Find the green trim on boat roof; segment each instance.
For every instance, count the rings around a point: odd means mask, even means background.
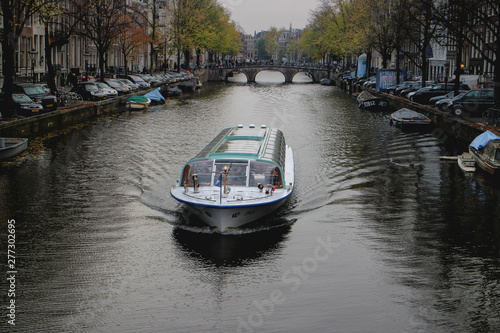
[[[286,144],[283,133],[279,129],[263,128],[241,127],[225,128],[204,148],[190,161],[204,159],[244,159],[268,161],[272,162],[284,169],[286,149]]]

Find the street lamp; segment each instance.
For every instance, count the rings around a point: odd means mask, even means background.
[[[32,51],[28,51],[28,52],[30,56],[31,61],[32,77],[32,82],[35,83],[34,68],[35,70],[35,60],[38,53],[35,49],[30,50]]]
[[[450,62],[448,61],[446,61],[444,65],[445,73],[445,96],[447,93],[447,87],[449,72],[450,66]]]

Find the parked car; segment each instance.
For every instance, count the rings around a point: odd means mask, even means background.
[[[368,78],[366,82],[363,83],[363,86],[367,88],[375,89],[376,87],[376,76],[372,76]]]
[[[407,98],[409,93],[416,91],[422,88],[422,82],[420,81],[416,81],[418,82],[415,82],[410,86],[403,89],[398,92],[395,94]],[[426,87],[431,86],[435,83],[432,81],[427,81],[426,83]]]
[[[483,112],[489,108],[494,106],[494,89],[475,89],[469,91],[462,96],[457,97],[453,99],[450,102],[448,109],[458,116],[466,115],[473,116],[481,116]]]
[[[456,92],[453,91],[449,92],[445,95],[441,95],[433,97],[429,99],[429,103],[430,105],[434,105],[439,101],[443,99],[447,99],[450,100],[455,97],[455,93]],[[468,91],[465,90],[459,90],[459,93],[457,94],[461,94]]]
[[[150,87],[155,87],[160,86],[164,83],[162,81],[148,74],[139,74],[141,75],[136,75],[138,76],[144,80],[144,81],[150,85]]]
[[[412,101],[413,101],[413,96],[416,94],[424,92],[429,90],[433,87],[431,86],[427,86],[422,88],[421,88],[417,90],[407,93],[406,97]]]
[[[425,90],[421,89],[417,91],[412,95],[410,99],[415,102],[421,104],[430,104],[429,102],[430,98],[448,93],[448,92],[453,91],[454,87],[454,83],[439,83],[434,85],[429,89]],[[465,84],[460,84],[459,87],[460,90],[470,90],[469,86]]]
[[[128,79],[139,86],[140,89],[146,89],[150,87],[150,84],[146,82],[140,77],[136,75],[128,75],[127,78]]]
[[[22,116],[32,116],[40,114],[43,112],[43,106],[39,103],[37,103],[30,98],[30,97],[25,94],[12,94],[12,98],[14,105],[15,114]],[[3,105],[5,102],[5,98],[4,94],[0,94],[0,103]]]
[[[36,103],[42,105],[45,111],[52,111],[56,110],[58,105],[57,101],[57,97],[46,92],[40,84],[26,83],[13,83],[13,93],[24,94],[28,96]]]
[[[105,98],[105,92],[98,88],[98,86],[93,82],[80,82],[82,83],[78,83],[70,90],[79,94],[86,100],[101,100]]]
[[[107,84],[102,82],[95,82],[95,83],[99,89],[100,89],[106,93],[105,97],[114,97],[118,96],[118,91]]]
[[[449,94],[447,94],[452,96],[448,98],[444,98],[437,100],[434,104],[434,106],[443,111],[449,111],[448,109],[451,101],[455,98],[458,98],[462,96],[466,93],[466,91],[462,91],[459,95],[455,96],[454,97],[454,93]]]
[[[109,79],[105,81],[109,86],[115,90],[116,90],[119,95],[125,94],[131,91],[132,91],[132,87],[128,85],[126,85],[122,83],[118,80],[114,79]]]
[[[119,82],[125,85],[130,87],[131,89],[131,91],[136,91],[140,89],[139,85],[135,83],[128,79],[115,79]]]
[[[388,87],[386,91],[389,94],[396,95],[402,90],[410,87],[418,81],[405,81],[407,82],[400,83],[400,84]]]

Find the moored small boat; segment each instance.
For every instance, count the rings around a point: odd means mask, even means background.
[[[165,104],[165,98],[161,93],[159,88],[156,89],[150,92],[143,96],[149,98],[151,102],[151,104]]]
[[[196,80],[196,78],[190,78],[189,80],[179,83],[178,87],[184,92],[194,92],[197,88],[198,84]]]
[[[4,161],[17,155],[27,149],[28,138],[0,138],[0,161]]]
[[[224,129],[197,155],[185,164],[178,182],[171,190],[171,195],[180,202],[185,204],[189,211],[207,224],[222,231],[228,228],[236,228],[268,215],[282,205],[291,194],[294,187],[294,174],[293,153],[291,147],[286,145],[283,133],[277,129],[272,129],[262,125],[259,129],[252,125],[246,127],[240,126]]]
[[[375,96],[370,93],[366,91],[363,91],[363,92],[359,94],[356,100],[357,100],[359,108],[372,111],[383,111],[387,109],[388,109],[389,105],[388,101],[380,97]]]
[[[132,96],[127,100],[126,104],[129,109],[135,110],[139,110],[147,108],[150,105],[151,101],[148,97],[142,96],[136,95],[138,96]]]
[[[195,77],[195,89],[201,89],[202,87],[202,83],[200,79],[198,78],[200,77]]]
[[[336,84],[335,80],[327,78],[324,78],[320,80],[320,84],[323,85],[331,86],[335,86]]]
[[[403,108],[391,114],[390,124],[401,129],[410,130],[410,129],[417,130],[424,130],[430,128],[431,123],[431,119],[424,115],[415,111],[405,108]]]
[[[474,157],[476,164],[483,170],[493,175],[498,176],[500,175],[500,136],[495,134],[490,131],[486,131],[474,139],[469,146],[469,151]]]
[[[468,172],[475,172],[476,168],[475,167],[475,161],[473,155],[469,153],[464,153],[462,154],[457,156],[457,162],[459,166],[463,171]]]

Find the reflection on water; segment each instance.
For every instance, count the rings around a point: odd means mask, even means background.
[[[290,230],[290,226],[286,225],[281,227],[260,231],[229,235],[222,235],[218,233],[209,234],[198,232],[188,231],[177,227],[172,234],[178,246],[186,256],[194,258],[201,258],[205,263],[217,266],[230,266],[250,265],[261,256],[269,256],[270,252],[276,251],[281,248],[281,242],[285,240]]]
[[[143,112],[131,112],[90,124],[53,138],[42,140],[21,161],[0,166],[0,233],[6,238],[6,220],[15,218],[18,282],[16,327],[7,327],[12,332],[228,332],[238,331],[273,332],[369,332],[489,332],[500,331],[500,187],[483,174],[464,174],[455,163],[440,161],[440,156],[461,153],[464,147],[428,134],[404,133],[390,126],[388,114],[360,111],[353,100],[338,89],[307,83],[286,84],[271,76],[268,82],[205,84],[202,91],[178,101]],[[239,124],[264,124],[281,129],[295,154],[296,187],[290,201],[272,216],[224,235],[217,234],[204,225],[192,220],[169,194],[185,162],[201,150],[221,129]],[[329,239],[335,246],[327,250],[318,247]],[[268,303],[278,293],[283,296],[278,303]],[[3,253],[7,252],[5,242],[0,243]],[[8,290],[5,279],[1,290]]]

